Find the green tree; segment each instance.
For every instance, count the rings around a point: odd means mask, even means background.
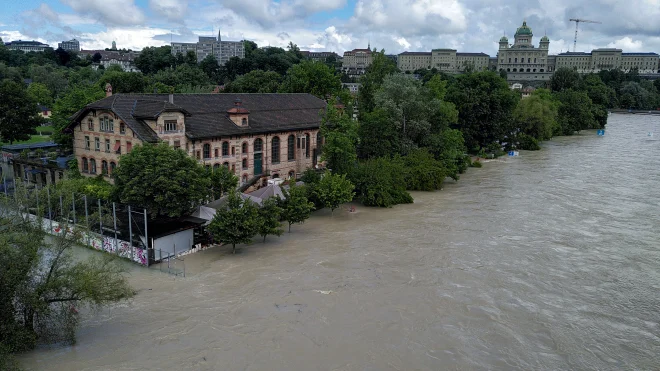
[[[482,148],[504,140],[506,136],[511,134],[512,113],[518,102],[519,98],[516,93],[509,89],[507,82],[494,72],[486,71],[469,74],[461,75],[450,85],[447,94],[447,100],[453,103],[459,111],[458,123],[452,127],[458,129],[462,132],[468,150],[475,152]]]
[[[232,82],[226,85],[225,92],[232,93],[277,93],[282,80],[282,76],[273,71],[253,70],[246,74],[238,77]]]
[[[28,86],[27,91],[28,96],[32,99],[32,101],[38,104],[43,105],[47,107],[51,107],[52,103],[53,103],[52,94],[44,84],[38,83],[32,83]]]
[[[174,148],[164,143],[158,144],[146,144],[136,147],[128,154],[121,156],[118,166],[113,173],[115,184],[115,198],[120,202],[147,209],[152,216],[180,217],[190,212],[208,198],[211,183],[206,169],[183,151]]]
[[[258,231],[259,223],[259,212],[257,207],[251,201],[242,199],[237,191],[232,190],[227,197],[227,202],[225,207],[218,209],[208,228],[214,237],[214,240],[224,244],[232,244],[232,253],[236,252],[236,244],[245,244],[250,243]]]
[[[572,90],[565,90],[557,95],[560,105],[558,111],[558,119],[559,125],[558,134],[567,135],[571,135],[582,130],[595,126],[595,122],[591,100],[585,92],[580,92]]]
[[[147,85],[147,81],[142,73],[117,71],[108,69],[98,81],[98,87],[103,90],[106,84],[110,83],[113,88],[113,93],[143,93]]]
[[[551,77],[549,84],[550,88],[553,92],[560,92],[571,89],[577,89],[580,83],[580,75],[576,70],[569,68],[564,67],[556,70]]]
[[[238,183],[238,177],[225,166],[221,166],[216,168],[208,168],[207,170],[210,181],[210,197],[214,200],[220,197],[224,194],[237,187]]]
[[[426,148],[432,153],[437,160],[442,162],[447,176],[455,180],[459,180],[459,174],[463,173],[467,168],[469,164],[469,157],[466,153],[466,149],[462,133],[456,129],[446,129],[437,134],[433,134],[429,137],[429,141]]]
[[[395,161],[385,158],[377,158],[360,162],[351,173],[349,178],[355,186],[356,195],[365,206],[390,207],[394,205],[413,202],[411,195],[406,191],[405,186],[404,169],[401,161]]]
[[[342,89],[340,78],[328,66],[321,62],[303,61],[304,62],[292,66],[288,71],[280,87],[280,92],[285,93],[308,93],[316,96],[322,99],[332,98]]]
[[[263,201],[263,204],[259,207],[258,212],[259,217],[257,231],[258,234],[263,237],[263,242],[265,243],[267,235],[273,235],[280,236],[283,232],[280,220],[283,210],[279,205],[278,198],[270,197]]]
[[[283,209],[282,214],[282,219],[288,223],[288,231],[291,232],[291,225],[295,223],[304,223],[305,220],[309,218],[311,212],[314,208],[314,204],[308,200],[305,188],[296,186],[292,184],[289,189],[290,190],[283,189],[285,199],[280,202],[280,207]]]
[[[106,255],[83,259],[74,256],[73,249],[82,236],[77,229],[64,225],[61,234],[44,239],[44,232],[18,214],[10,211],[17,205],[4,198],[0,213],[0,263],[3,268],[0,274],[0,348],[4,347],[12,352],[24,351],[34,348],[37,342],[62,341],[74,342],[75,328],[78,320],[76,308],[84,306],[98,307],[130,298],[134,294],[125,277],[125,265],[116,264],[116,257]],[[25,204],[27,200],[20,197],[19,204]],[[17,192],[18,198],[27,193]]]
[[[0,140],[11,144],[16,141],[25,140],[29,139],[31,134],[36,133],[35,129],[42,121],[38,113],[38,106],[29,96],[24,87],[17,83],[9,80],[5,80],[0,83]]]
[[[134,63],[138,69],[144,73],[150,75],[162,70],[174,67],[175,63],[175,58],[171,53],[171,46],[163,46],[161,47],[147,47],[143,48],[139,55],[135,58]]]
[[[398,69],[395,62],[385,56],[383,49],[382,51],[372,53],[372,61],[371,65],[367,67],[366,72],[360,79],[361,86],[358,92],[360,113],[367,113],[373,111],[376,107],[375,98],[375,94],[379,89],[385,77],[395,73]]]
[[[55,102],[51,119],[54,131],[51,138],[63,148],[68,149],[72,149],[72,137],[71,132],[65,132],[65,128],[70,124],[69,118],[75,113],[83,108],[88,104],[100,99],[104,97],[104,91],[97,86],[91,86],[87,87],[75,87],[69,90],[60,98]]]
[[[322,161],[327,161],[328,167],[336,174],[347,174],[354,167],[357,156],[356,150],[357,138],[357,124],[348,115],[340,112],[331,104],[329,104],[321,126],[321,132],[325,142],[324,143],[321,157]]]
[[[427,191],[431,191],[441,189],[442,185],[447,174],[442,162],[436,160],[432,154],[426,149],[415,149],[399,160],[403,162],[404,178],[406,186],[406,190]]]
[[[333,174],[328,171],[327,170],[317,185],[314,190],[316,196],[323,206],[330,208],[332,212],[342,204],[353,200],[354,194],[354,185],[346,178],[346,174]]]
[[[207,55],[199,64],[200,69],[206,74],[211,82],[216,83],[220,82],[220,67],[216,58],[212,55]]]
[[[549,91],[545,89],[538,89],[533,92],[531,96],[520,100],[513,114],[515,125],[521,132],[534,138],[541,141],[550,139],[558,126],[557,119],[558,102],[555,101]],[[526,150],[531,148],[522,148]]]
[[[358,153],[361,158],[369,158],[389,156],[400,152],[400,133],[395,122],[390,119],[386,110],[378,108],[371,112],[361,115],[360,125],[358,127],[358,134],[359,138]]]

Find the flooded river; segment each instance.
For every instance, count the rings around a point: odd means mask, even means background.
[[[226,248],[216,248],[186,257],[187,278],[176,278],[154,270],[132,268],[131,281],[140,293],[132,300],[84,317],[75,347],[40,349],[20,358],[25,368],[35,370],[513,370],[660,369],[660,140],[650,140],[646,133],[654,128],[659,138],[660,117],[612,115],[604,138],[591,131],[575,136],[554,139],[537,152],[521,152],[521,156],[489,162],[481,169],[470,169],[458,183],[448,183],[442,192],[414,193],[415,203],[387,209],[357,208],[357,213],[320,211],[303,225],[294,225],[292,232],[241,249],[234,256]]]

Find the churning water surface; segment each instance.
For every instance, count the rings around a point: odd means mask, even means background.
[[[234,256],[225,248],[216,248],[185,257],[187,278],[176,278],[152,269],[131,268],[131,282],[139,292],[133,300],[84,316],[75,346],[41,349],[20,357],[26,369],[61,370],[503,370],[579,370],[660,369],[660,139],[660,116],[611,115],[605,137],[588,130],[577,136],[556,138],[544,144],[542,150],[490,162],[480,169],[470,169],[458,183],[448,183],[442,192],[414,193],[415,203],[387,209],[357,208],[357,213],[320,211],[303,225],[294,225],[292,232],[244,247]]]

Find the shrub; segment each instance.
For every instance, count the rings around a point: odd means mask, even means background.
[[[481,162],[478,160],[474,160],[476,161],[472,162],[470,166],[473,167],[477,168],[481,168],[483,166]]]
[[[405,189],[404,169],[402,161],[394,161],[384,158],[378,158],[374,159],[370,159],[360,163],[350,174],[350,180],[355,186],[356,195],[365,206],[390,207],[397,204],[408,203],[413,203],[413,198]]]
[[[518,146],[520,149],[527,150],[540,150],[540,147],[537,139],[529,135],[522,133],[518,136]]]

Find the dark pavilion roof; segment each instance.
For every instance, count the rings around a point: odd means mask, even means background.
[[[322,112],[326,107],[326,102],[310,94],[173,94],[173,103],[169,103],[169,94],[115,94],[90,104],[72,116],[70,127],[79,123],[89,110],[98,109],[105,109],[113,112],[132,129],[141,140],[149,142],[158,142],[158,135],[142,120],[154,119],[163,112],[179,111],[185,113],[186,136],[192,139],[199,139],[247,134],[259,134],[315,128],[320,126]],[[236,100],[240,100],[240,112],[249,111],[249,127],[239,127],[229,119],[229,113],[235,111]]]

